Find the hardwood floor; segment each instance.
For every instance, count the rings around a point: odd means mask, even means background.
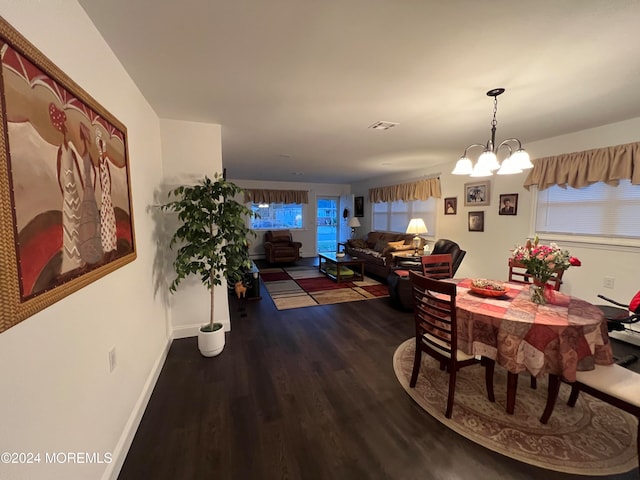
[[[262,286],[262,301],[240,303],[231,298],[232,330],[227,336],[227,345],[220,356],[208,359],[199,354],[195,337],[174,341],[118,480],[235,479],[498,479],[521,480],[538,478],[551,480],[587,478],[548,471],[512,460],[481,447],[443,426],[415,404],[399,384],[392,369],[392,357],[397,345],[414,334],[412,313],[396,311],[383,299],[278,311]],[[636,471],[623,475],[599,478],[637,479]]]

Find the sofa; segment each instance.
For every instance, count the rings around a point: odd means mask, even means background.
[[[365,261],[364,268],[366,273],[385,279],[386,279],[392,268],[395,264],[393,253],[401,251],[413,250],[413,234],[398,233],[390,232],[372,231],[367,234],[366,238],[362,239],[353,239],[346,242],[344,249],[345,253],[353,257],[356,257]],[[424,247],[424,240],[421,238],[420,250]]]
[[[301,242],[293,241],[291,231],[287,229],[285,230],[269,230],[264,235],[264,243],[265,259],[269,264],[280,263],[290,263],[295,262],[300,259],[300,250],[302,246]]]

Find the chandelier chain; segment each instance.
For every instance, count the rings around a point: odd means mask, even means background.
[[[496,115],[497,113],[497,95],[496,97],[495,95],[494,100],[493,119],[491,124],[494,129],[497,125]]]

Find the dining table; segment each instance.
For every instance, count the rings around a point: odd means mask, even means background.
[[[468,354],[489,358],[508,371],[506,412],[510,414],[514,413],[518,374],[527,372],[535,378],[549,375],[549,387],[547,401],[541,422],[546,423],[554,407],[561,381],[575,382],[577,371],[593,370],[595,365],[611,365],[614,361],[606,323],[599,308],[582,299],[557,291],[550,293],[546,304],[536,304],[530,299],[529,285],[511,282],[499,282],[507,289],[501,296],[486,296],[471,289],[473,278],[450,279],[457,285],[456,304],[458,348]]]

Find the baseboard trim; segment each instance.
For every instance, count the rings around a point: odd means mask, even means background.
[[[145,411],[168,354],[173,338],[171,336],[167,341],[163,349],[157,359],[148,377],[146,382],[118,441],[112,453],[112,462],[108,464],[102,477],[102,480],[117,480],[118,477]]]

